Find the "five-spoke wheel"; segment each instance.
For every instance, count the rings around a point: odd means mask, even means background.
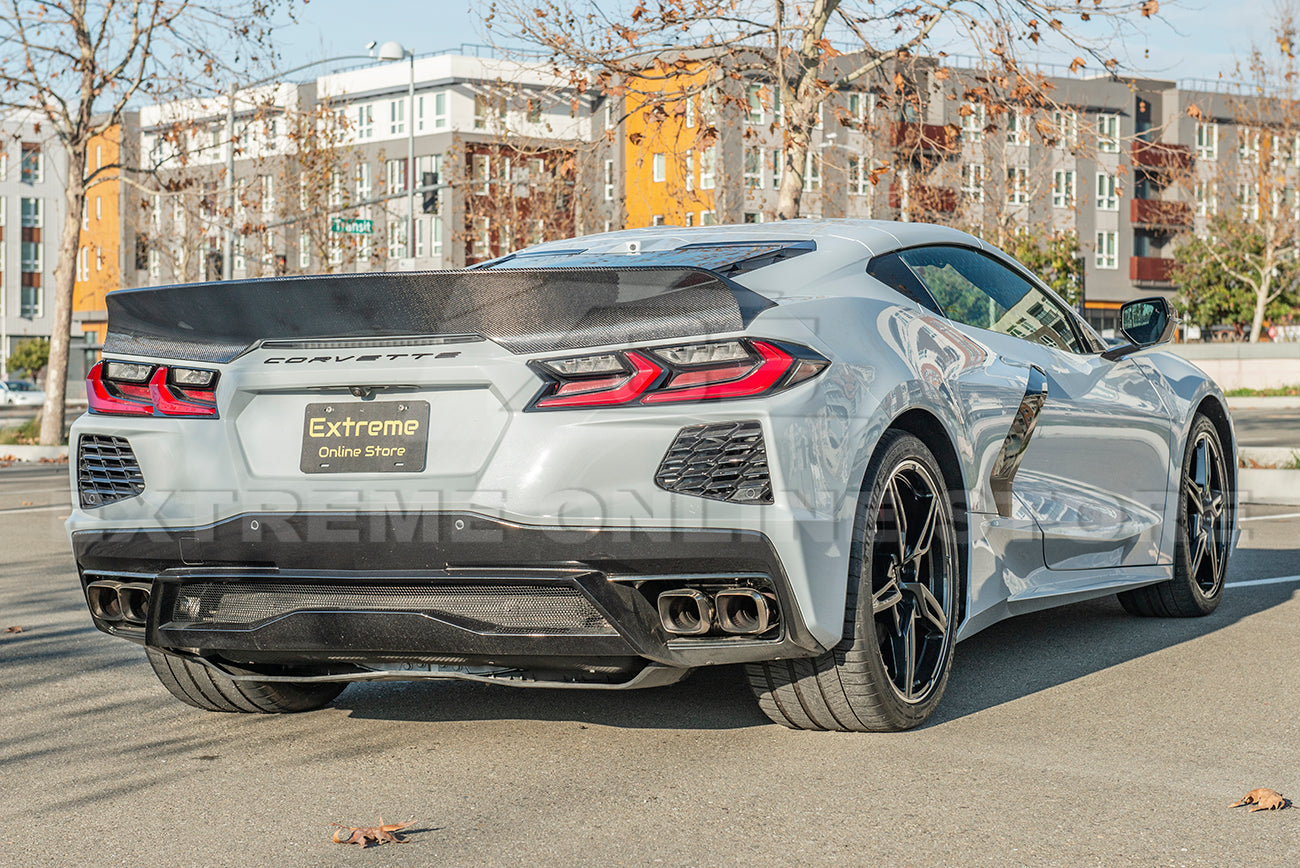
[[[885,433],[868,468],[858,507],[849,569],[844,638],[832,651],[815,658],[765,662],[747,666],[750,682],[765,713],[775,721],[794,728],[893,732],[921,724],[938,704],[950,672],[962,590],[955,515],[948,484],[932,452],[914,435],[892,430]]]

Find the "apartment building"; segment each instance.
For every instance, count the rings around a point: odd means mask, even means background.
[[[226,131],[226,99],[169,103],[141,108],[136,132],[141,165],[154,170],[154,190],[131,198],[121,229],[133,253],[123,275],[126,286],[218,279],[223,271],[223,236],[228,227],[235,229],[231,273],[236,278],[296,273],[454,268],[495,256],[557,232],[599,231],[613,219],[609,208],[578,203],[597,175],[587,147],[597,132],[593,99],[579,96],[546,69],[487,57],[440,53],[405,61],[371,64],[296,84],[286,83],[239,93],[235,108],[234,209],[229,213],[224,172],[231,137]],[[407,154],[414,134],[414,162]]]
[[[39,119],[25,114],[12,114],[0,120],[0,375],[7,375],[6,359],[20,341],[33,337],[49,337],[51,329],[53,269],[64,210],[64,191],[67,163],[66,154]]]

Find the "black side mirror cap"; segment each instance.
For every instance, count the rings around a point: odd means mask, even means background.
[[[1120,310],[1120,332],[1128,340],[1127,344],[1104,351],[1100,355],[1107,360],[1114,361],[1138,351],[1170,341],[1180,321],[1167,298],[1159,296],[1135,300],[1124,304]]]

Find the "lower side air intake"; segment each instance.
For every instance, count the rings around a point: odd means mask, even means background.
[[[681,429],[662,461],[655,478],[656,484],[667,491],[729,502],[755,504],[772,504],[773,498],[762,428],[757,420],[692,426]]]

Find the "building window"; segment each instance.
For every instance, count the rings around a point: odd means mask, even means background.
[[[750,224],[758,224],[763,222],[763,214],[760,212],[745,212],[743,215],[743,223]]]
[[[689,151],[684,155],[684,183],[686,191],[690,192],[694,190],[695,180],[695,165],[693,152]]]
[[[604,162],[604,201],[612,201],[614,198],[615,189],[614,174],[614,161],[611,159]]]
[[[471,238],[471,255],[478,259],[488,258],[490,254],[490,222],[488,217],[474,217]]]
[[[81,229],[84,233],[89,230],[89,204],[88,200],[83,200],[81,212]]]
[[[1078,137],[1078,116],[1074,111],[1066,110],[1059,110],[1052,112],[1054,132],[1056,140],[1055,147],[1064,150],[1072,149],[1077,145]]]
[[[655,153],[652,158],[652,180],[655,182],[664,182],[666,179],[666,155],[662,153]]]
[[[871,122],[874,109],[874,94],[868,93],[852,92],[848,94],[848,110],[850,121],[860,129],[864,128]]]
[[[95,196],[95,218],[97,222],[102,220],[102,196]]]
[[[803,190],[808,193],[821,190],[821,156],[810,151],[806,154],[806,163]]]
[[[1260,212],[1257,188],[1251,183],[1243,182],[1238,184],[1238,204],[1242,212],[1255,220],[1260,219]]]
[[[700,217],[700,226],[709,226],[716,225],[716,213],[713,211],[702,211]]]
[[[396,135],[405,134],[406,130],[405,117],[405,110],[407,101],[404,97],[403,99],[393,100],[389,101],[390,117],[390,135]]]
[[[688,128],[694,128],[696,119],[695,97],[689,95],[685,101],[684,111],[685,113],[685,126]]]
[[[330,182],[328,202],[331,208],[340,208],[343,204],[343,182],[342,173],[337,170],[332,170],[330,174]]]
[[[34,184],[43,182],[43,156],[40,143],[29,143],[23,142],[21,146],[20,181],[25,184]]]
[[[1098,150],[1102,152],[1115,153],[1119,151],[1119,116],[1114,114],[1101,114],[1097,116]]]
[[[986,110],[984,105],[966,103],[961,108],[961,134],[964,139],[971,142],[982,142],[984,129],[986,125]]]
[[[1238,127],[1238,157],[1241,161],[1251,163],[1258,162],[1260,151],[1261,132],[1257,129]]]
[[[38,241],[22,241],[20,245],[21,259],[20,271],[32,274],[41,274],[43,264],[42,243]]]
[[[147,262],[148,274],[151,279],[155,279],[160,277],[161,267],[161,259],[159,251],[155,247],[150,247],[147,253]]]
[[[359,139],[368,139],[373,137],[373,106],[369,104],[357,106],[357,124],[356,137]]]
[[[405,192],[406,188],[406,159],[392,159],[385,162],[386,185],[385,190],[389,193]]]
[[[782,172],[784,161],[784,155],[782,149],[772,149],[770,156],[770,163],[772,184],[772,189],[779,189],[781,185]]]
[[[1007,144],[1027,144],[1029,140],[1029,126],[1026,116],[1013,108],[1007,115]]]
[[[232,269],[241,271],[246,269],[246,237],[241,233],[237,231],[233,233],[232,246],[233,255],[232,260]]]
[[[865,195],[869,188],[869,180],[865,165],[862,159],[852,155],[848,160],[848,192],[852,195]]]
[[[488,155],[480,154],[474,154],[471,159],[472,176],[475,182],[474,191],[476,195],[488,195],[490,184],[490,159]]]
[[[652,216],[652,226],[661,226],[665,225],[665,220],[664,215],[660,214],[656,214]]]
[[[714,189],[716,185],[718,147],[714,145],[705,150],[701,155],[700,178],[700,189]]]
[[[763,86],[759,84],[750,84],[746,89],[747,107],[746,122],[752,124],[761,124],[763,119],[763,113],[762,94]]]
[[[42,317],[43,299],[42,287],[25,285],[21,287],[20,300],[20,317],[30,319]]]
[[[1118,233],[1111,231],[1097,231],[1096,237],[1095,264],[1097,268],[1112,270],[1118,267],[1117,243]]]
[[[1053,179],[1052,207],[1057,208],[1073,208],[1075,200],[1075,183],[1074,172],[1069,170],[1055,170]]]
[[[1007,204],[1018,205],[1028,204],[1029,199],[1028,192],[1027,169],[1023,167],[1008,167],[1007,172]]]
[[[298,240],[298,265],[300,269],[308,269],[311,265],[311,241],[310,234],[306,232],[300,232]]]
[[[388,239],[387,254],[390,259],[404,258],[408,257],[407,248],[407,220],[400,218],[395,218],[388,221]]]
[[[1211,183],[1207,181],[1197,181],[1195,187],[1196,215],[1201,216],[1207,216],[1217,213],[1217,203]]]
[[[1118,211],[1118,198],[1117,179],[1115,175],[1103,173],[1098,173],[1096,177],[1096,206],[1099,211]]]
[[[369,163],[361,163],[356,166],[355,179],[357,201],[361,202],[370,198],[372,193],[371,167]]]
[[[542,101],[538,98],[531,98],[527,100],[526,109],[526,119],[528,123],[537,124],[541,122],[542,118]]]
[[[441,257],[443,253],[443,226],[440,217],[436,216],[430,219],[431,239],[430,257]]]
[[[76,270],[77,274],[76,279],[79,282],[85,282],[89,280],[89,247],[83,246],[78,251],[76,263]]]
[[[976,163],[964,163],[961,170],[961,191],[969,202],[984,202],[984,165]]]
[[[446,92],[439,92],[433,95],[433,129],[442,129],[446,128],[448,124],[447,109],[447,96]]]
[[[43,224],[43,210],[42,206],[43,200],[38,198],[21,198],[20,203],[21,216],[20,225],[25,228],[41,228]]]
[[[1196,152],[1198,159],[1209,160],[1217,160],[1218,148],[1218,124],[1211,122],[1198,122],[1196,129]]]
[[[505,101],[501,98],[494,99],[486,94],[475,94],[474,119],[473,125],[475,129],[487,129],[488,121],[494,108],[499,119],[503,120],[505,116]]]
[[[763,188],[763,151],[758,148],[745,148],[745,187],[751,190],[758,190]]]

